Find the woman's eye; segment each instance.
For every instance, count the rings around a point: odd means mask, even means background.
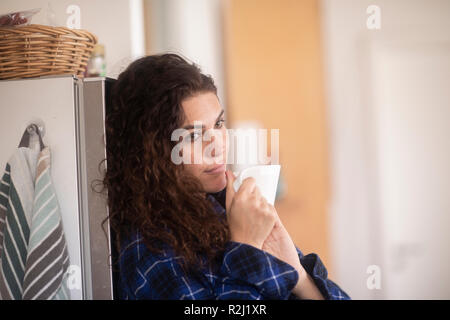
[[[220,128],[224,125],[225,121],[225,119],[221,119],[216,123],[215,127],[216,125],[216,128]]]

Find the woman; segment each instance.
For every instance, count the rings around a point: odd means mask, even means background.
[[[132,63],[119,77],[113,88],[112,105],[107,118],[107,170],[104,182],[108,190],[110,222],[115,234],[118,253],[119,276],[118,291],[121,299],[348,299],[346,293],[328,279],[326,269],[316,254],[304,256],[295,246],[280,220],[274,207],[267,203],[251,178],[245,180],[236,193],[231,186],[235,178],[231,172],[225,170],[226,146],[221,139],[201,140],[202,132],[213,131],[224,138],[226,129],[223,110],[217,98],[217,90],[211,77],[202,74],[197,66],[174,54],[165,54],[144,57]],[[179,141],[171,141],[173,131],[184,128],[185,135],[180,140],[190,153],[187,159],[194,159],[200,152],[201,163],[175,163],[172,152]],[[208,156],[203,152],[212,142],[214,147]],[[200,141],[200,150],[190,147]],[[201,132],[194,126],[200,122]]]

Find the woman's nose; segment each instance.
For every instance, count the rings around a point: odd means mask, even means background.
[[[213,144],[209,147],[212,147],[211,157],[215,158],[219,158],[226,154],[225,149],[226,145],[225,140],[226,139],[225,132],[222,132],[222,130],[214,130],[214,133],[212,134],[211,141],[210,143]]]

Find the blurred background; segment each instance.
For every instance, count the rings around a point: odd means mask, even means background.
[[[77,19],[80,28],[96,34],[103,49],[106,76],[114,78],[132,61],[141,56],[165,52],[178,53],[201,66],[204,72],[213,75],[219,90],[219,98],[226,111],[228,125],[232,127],[258,127],[280,130],[280,163],[282,167],[282,189],[275,207],[297,246],[305,253],[316,252],[328,268],[330,278],[336,282],[354,299],[450,299],[450,64],[450,2],[446,0],[99,0],[1,0],[0,13],[37,8],[42,8],[31,23],[65,26]]]

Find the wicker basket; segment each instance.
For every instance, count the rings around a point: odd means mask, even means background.
[[[94,46],[97,42],[96,36],[84,30],[74,30],[63,27],[53,27],[41,25],[26,25],[28,26],[8,27],[0,27],[0,79],[14,79],[35,77],[47,75],[72,74],[82,78],[87,64]]]

